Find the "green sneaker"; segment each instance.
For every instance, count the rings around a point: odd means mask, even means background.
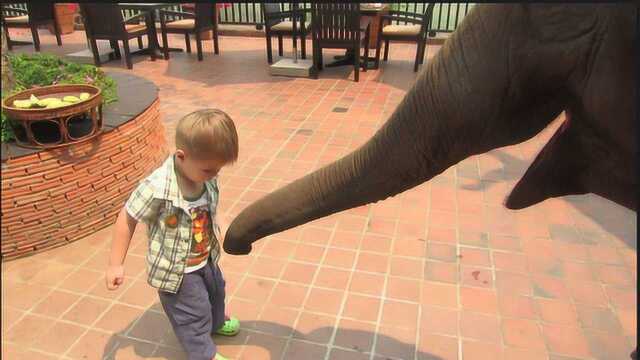
[[[216,332],[216,334],[226,336],[232,336],[237,335],[240,329],[240,323],[238,319],[234,317],[230,317],[229,319],[225,321],[224,325],[219,329]]]
[[[218,353],[217,352],[214,358],[216,360],[228,360],[228,359],[224,357]]]

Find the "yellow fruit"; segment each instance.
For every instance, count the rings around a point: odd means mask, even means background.
[[[80,99],[78,97],[74,96],[64,96],[63,99],[63,101],[71,103],[75,103],[80,101]]]
[[[46,98],[38,101],[38,106],[45,107],[51,103],[59,102],[60,100],[56,98]]]
[[[36,96],[32,94],[29,99],[32,104],[37,104],[39,100]]]
[[[85,100],[89,99],[91,95],[88,93],[84,92],[79,95],[79,99],[83,101],[84,100]]]
[[[32,101],[28,99],[26,100],[14,100],[13,105],[14,107],[23,109],[30,108],[32,104],[31,102]]]

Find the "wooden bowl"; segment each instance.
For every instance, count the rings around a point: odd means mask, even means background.
[[[102,97],[100,88],[90,85],[53,85],[28,89],[8,97],[2,101],[2,108],[8,119],[12,121],[16,137],[16,141],[19,146],[31,148],[53,148],[86,141],[98,135],[102,129]],[[28,100],[33,94],[41,100],[52,97],[60,98],[70,95],[78,96],[82,92],[90,93],[90,98],[56,108],[18,108],[13,105],[15,100]],[[69,129],[77,128],[81,121],[91,121],[91,131],[80,137],[75,137]],[[59,131],[59,141],[48,142],[38,141],[43,139],[44,134],[35,134],[39,129],[48,129],[52,131]]]

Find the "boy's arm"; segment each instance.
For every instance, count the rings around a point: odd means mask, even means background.
[[[130,241],[136,228],[137,222],[127,211],[124,207],[119,214],[115,224],[115,226],[106,276],[107,288],[110,290],[115,290],[123,283],[124,277],[124,268],[123,264],[129,247]]]

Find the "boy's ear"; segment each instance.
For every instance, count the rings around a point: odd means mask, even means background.
[[[185,152],[183,150],[179,149],[177,149],[175,155],[176,153],[176,157],[183,161],[184,161],[185,157]]]

